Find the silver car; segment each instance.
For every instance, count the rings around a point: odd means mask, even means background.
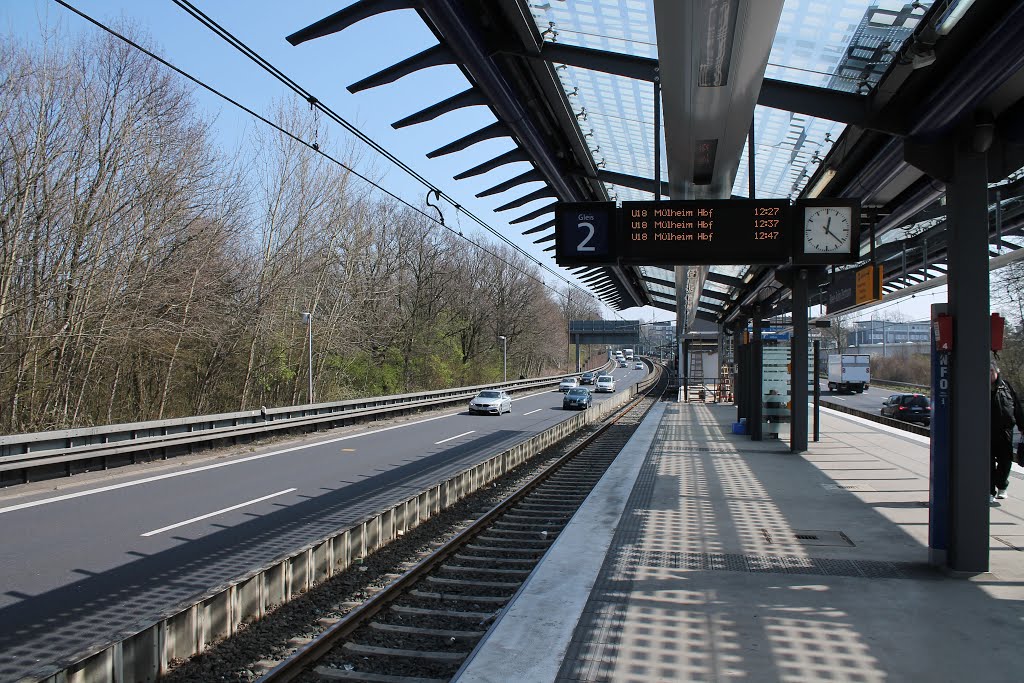
[[[615,381],[613,376],[609,375],[602,375],[598,377],[595,390],[598,392],[615,392]]]
[[[580,386],[578,378],[574,377],[567,377],[560,382],[559,387],[559,391],[563,393]]]
[[[483,413],[500,415],[505,412],[511,413],[511,398],[506,392],[497,390],[483,390],[469,402],[469,412],[472,414],[479,413]]]

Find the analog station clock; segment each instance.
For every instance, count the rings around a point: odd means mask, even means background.
[[[841,264],[858,262],[860,256],[859,203],[845,200],[801,200],[796,203],[796,215],[800,229],[794,256],[794,263],[813,264]]]

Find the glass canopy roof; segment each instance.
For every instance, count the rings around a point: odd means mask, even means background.
[[[765,78],[865,95],[877,84],[890,65],[895,54],[933,2],[904,2],[900,0],[786,0],[765,73]],[[560,63],[555,67],[589,145],[595,163],[600,169],[648,179],[654,179],[654,89],[651,84]],[[546,41],[654,59],[658,58],[653,0],[535,0],[530,4],[537,25]],[[845,127],[838,122],[758,105],[754,113],[755,195],[759,198],[796,198]],[[651,199],[653,194],[624,186],[605,184],[609,197],[619,202]],[[747,141],[733,186],[733,196],[749,196]],[[647,281],[648,292],[664,302],[674,302],[674,289]],[[673,271],[643,266],[641,274],[663,281],[674,281]],[[714,266],[711,271],[741,277],[746,268]],[[704,289],[726,293],[731,287],[709,280]],[[668,167],[663,155],[660,178],[668,179]],[[702,296],[700,305],[714,306],[719,302]],[[664,150],[664,128],[656,133]]]

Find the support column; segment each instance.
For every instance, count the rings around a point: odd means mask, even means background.
[[[690,339],[685,339],[682,344],[682,354],[681,367],[683,372],[682,379],[682,384],[683,390],[682,397],[684,402],[688,402],[689,393],[689,363],[690,343]]]
[[[687,281],[688,269],[683,266],[674,266],[676,310],[677,361],[677,382],[681,390],[684,374],[683,341],[688,335],[686,310],[688,299]],[[676,400],[685,400],[685,396],[680,396]]]
[[[974,147],[973,127],[969,127],[959,135],[952,153],[952,182],[947,185],[949,244],[956,247],[948,249],[948,302],[953,324],[952,376],[957,385],[951,401],[951,501],[952,523],[950,533],[949,568],[954,571],[971,573],[988,571],[989,565],[990,405],[989,356],[990,352],[987,175],[986,154]]]
[[[813,438],[814,442],[820,442],[820,382],[818,374],[818,370],[821,364],[821,357],[820,340],[813,341],[814,348],[813,367],[810,372],[814,379],[813,390],[813,411]]]
[[[808,318],[807,314],[808,298],[808,274],[806,269],[800,269],[795,275],[792,288],[792,304],[793,344],[791,348],[791,401],[791,429],[790,442],[791,452],[798,453],[806,452],[808,447]]]
[[[750,389],[750,433],[754,441],[763,441],[763,353],[762,330],[762,313],[759,307],[755,309],[752,323],[753,327],[750,345],[751,349],[750,376],[747,384]]]
[[[577,334],[575,338],[576,361],[575,368],[577,373],[581,371],[581,356],[580,339],[580,335]]]
[[[745,417],[749,426],[749,403],[747,399],[747,379],[749,375],[749,343],[744,340],[745,321],[737,321],[733,329],[734,340],[735,368],[732,378],[738,423]]]
[[[726,332],[724,326],[718,324],[717,331],[717,366],[715,370],[716,380],[715,403],[725,402],[722,394],[723,376],[722,368],[725,363],[725,349],[726,345],[725,340]]]

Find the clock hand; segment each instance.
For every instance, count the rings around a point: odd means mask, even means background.
[[[834,237],[833,233],[831,233],[830,228],[831,216],[829,216],[824,227],[824,229],[825,233],[829,235]]]

